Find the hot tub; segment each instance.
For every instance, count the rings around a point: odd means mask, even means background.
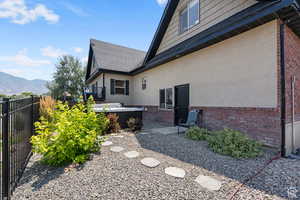
[[[122,105],[118,103],[113,103],[109,104],[98,104],[94,105],[94,111],[97,113],[104,113],[107,115],[111,113],[116,114],[119,116],[119,121],[118,121],[122,129],[127,128],[128,128],[127,121],[131,118],[135,118],[141,121],[139,122],[142,122],[143,118],[143,111],[145,110],[144,108],[132,107],[122,107]]]

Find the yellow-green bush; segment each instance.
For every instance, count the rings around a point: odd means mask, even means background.
[[[103,134],[107,127],[108,119],[102,114],[97,115],[92,108],[92,99],[87,104],[79,103],[72,107],[69,106],[60,102],[57,103],[54,110],[50,115],[52,120],[48,120],[43,117],[42,116],[40,122],[35,122],[35,126],[37,134],[36,136],[32,136],[31,140],[33,147],[33,151],[42,155],[45,163],[52,166],[59,166],[70,163],[82,163],[86,161],[91,153],[99,150],[101,141],[97,138]]]

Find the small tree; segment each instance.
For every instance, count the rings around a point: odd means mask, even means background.
[[[80,96],[84,86],[84,70],[82,64],[79,59],[73,56],[63,56],[58,59],[58,61],[56,65],[56,71],[53,76],[53,81],[47,83],[47,87],[49,90],[52,96],[56,98],[61,98],[65,92],[69,93],[70,94],[74,97],[78,97]]]

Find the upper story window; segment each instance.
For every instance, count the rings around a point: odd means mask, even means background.
[[[180,33],[182,33],[188,30],[195,25],[199,23],[200,13],[200,5],[199,0],[191,0],[187,5],[180,13]]]

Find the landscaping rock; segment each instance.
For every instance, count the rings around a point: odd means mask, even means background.
[[[210,191],[216,191],[220,190],[222,184],[221,183],[221,182],[211,177],[207,176],[206,176],[201,175],[197,177],[195,181],[199,184],[204,188]]]
[[[113,143],[111,141],[107,141],[103,143],[102,142],[102,146],[111,146]]]
[[[128,158],[135,158],[139,156],[139,152],[135,151],[130,151],[123,154]]]
[[[152,168],[158,167],[157,166],[161,163],[159,161],[153,158],[145,158],[141,160],[141,163],[146,166]]]
[[[112,146],[110,150],[113,152],[118,153],[123,151],[125,149],[122,147],[118,146],[114,146],[113,148]]]
[[[184,178],[185,174],[186,174],[185,170],[180,168],[174,167],[169,167],[165,169],[165,173],[171,176],[179,178]]]

